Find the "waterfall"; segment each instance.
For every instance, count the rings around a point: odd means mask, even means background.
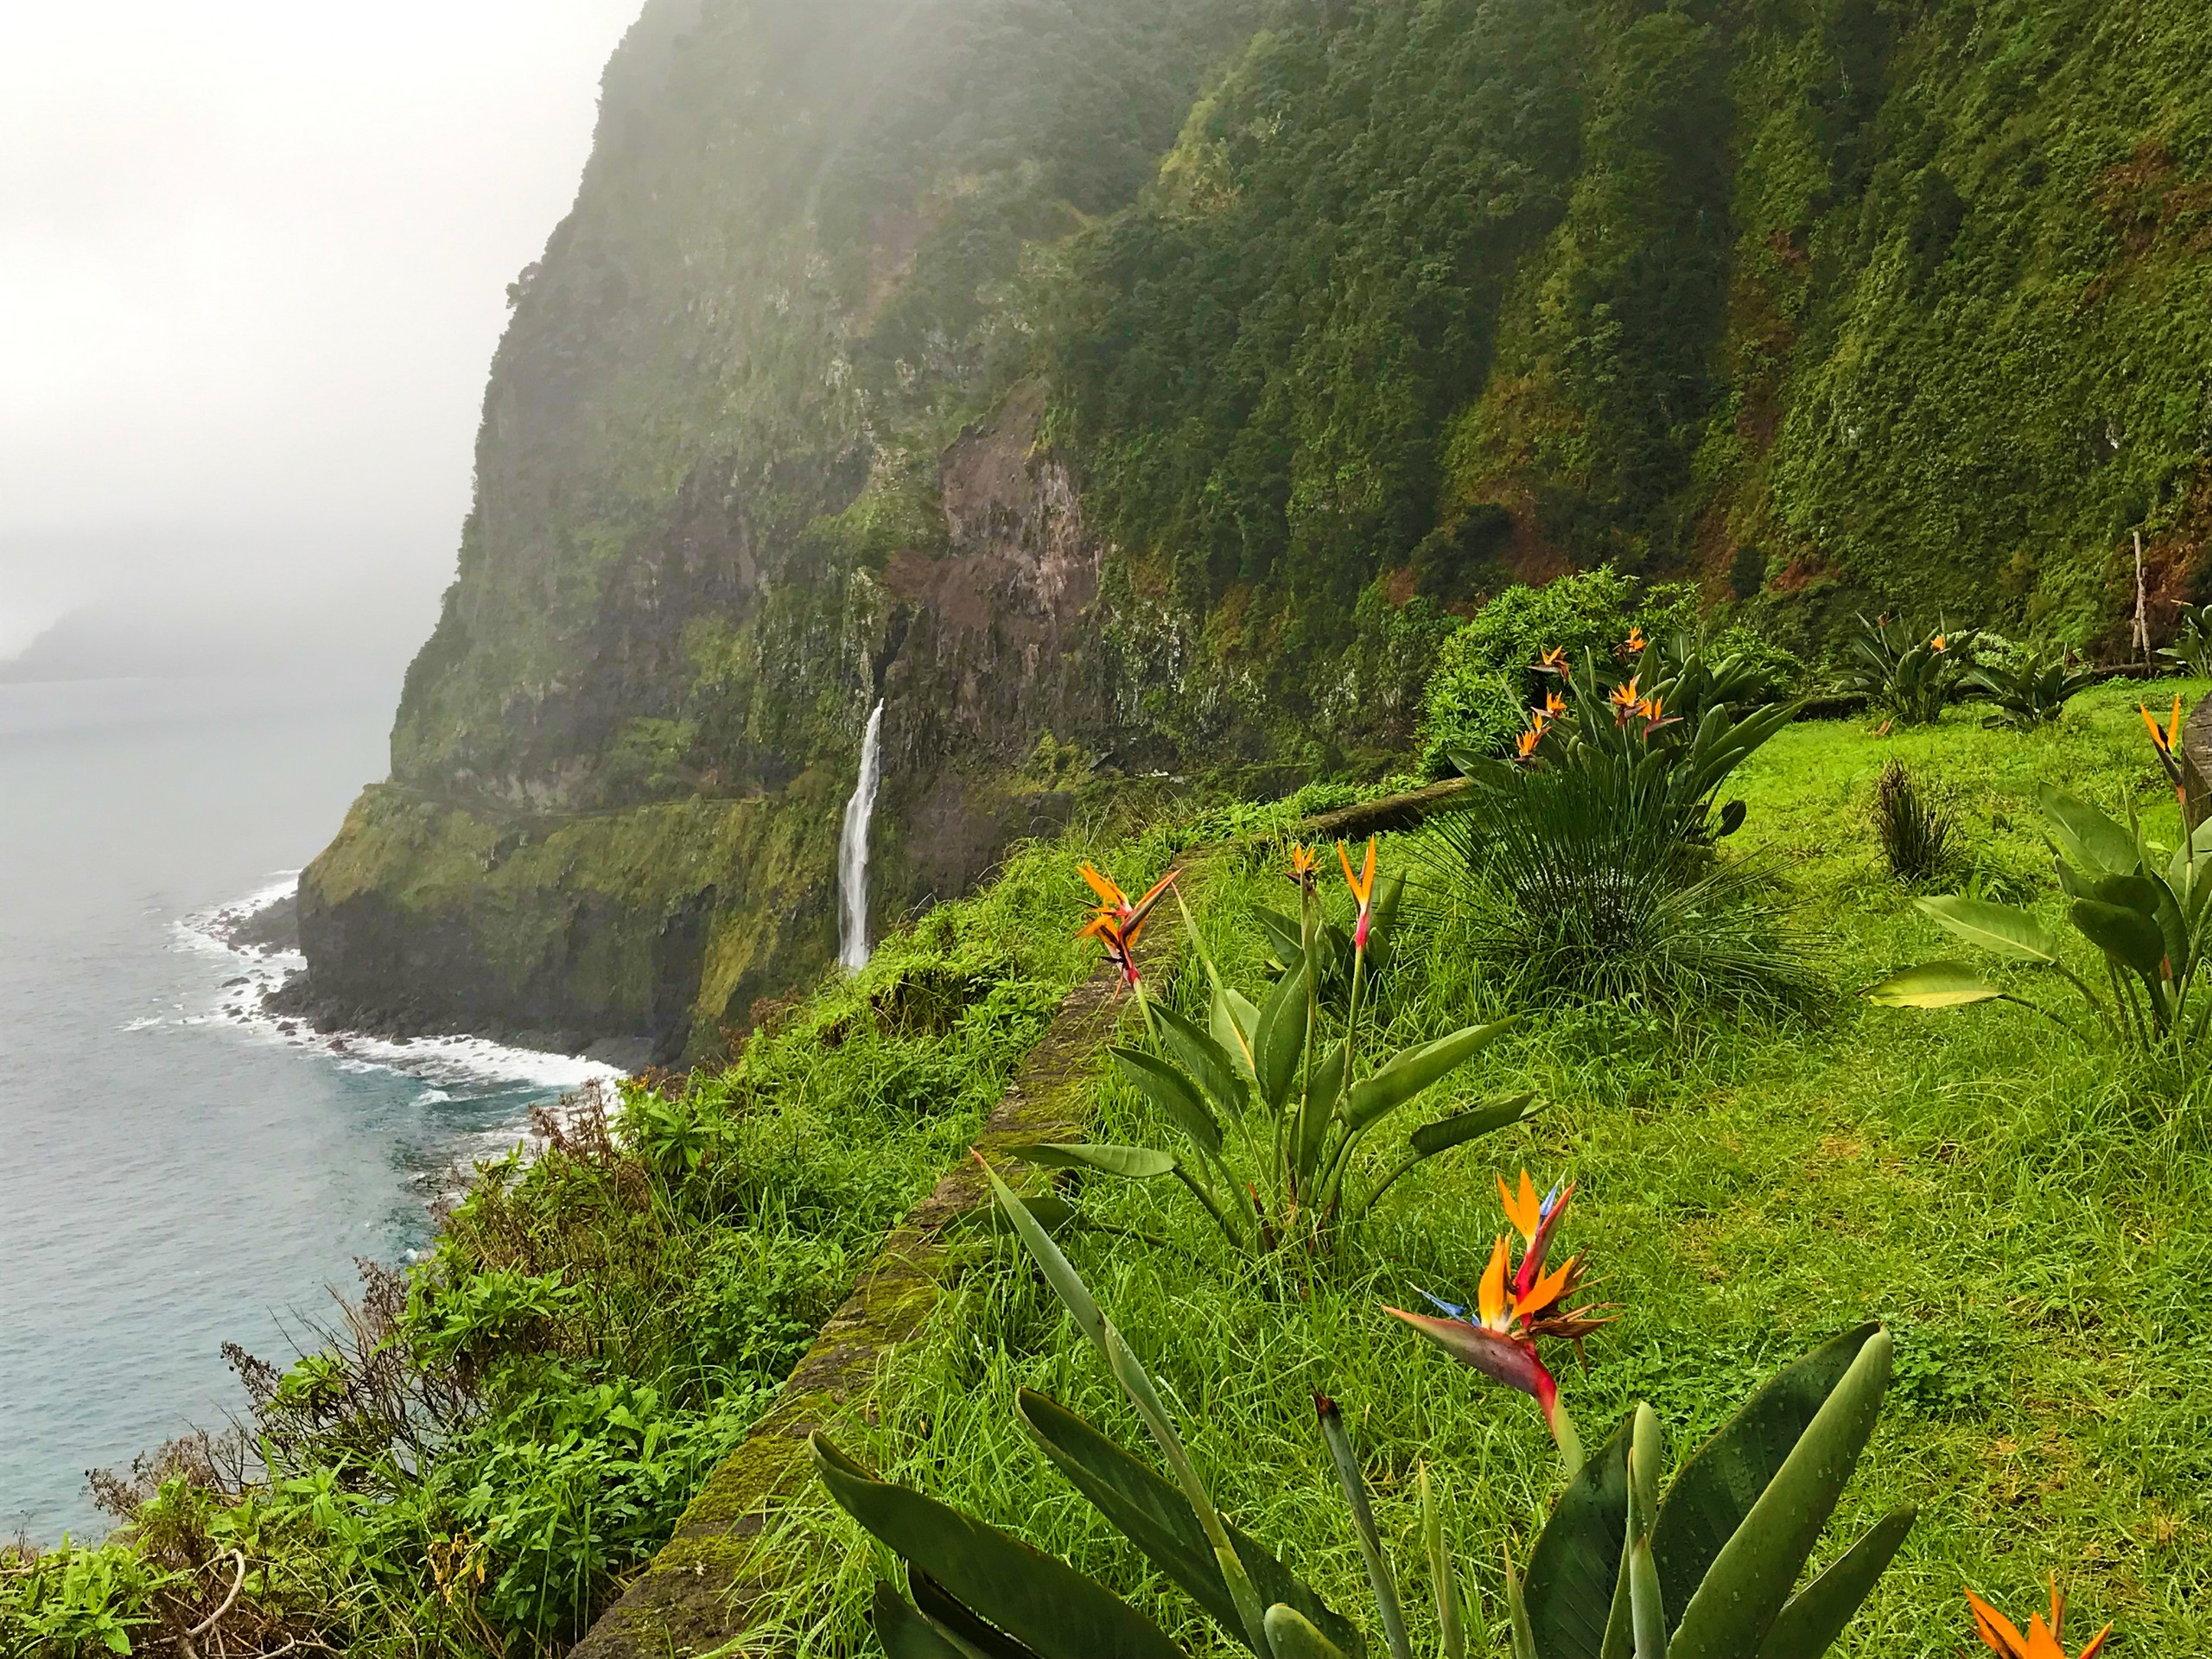
[[[842,905],[840,960],[848,969],[861,969],[868,960],[867,874],[869,827],[880,782],[880,731],[884,704],[879,700],[866,722],[856,785],[846,806],[840,845],[839,878]]]

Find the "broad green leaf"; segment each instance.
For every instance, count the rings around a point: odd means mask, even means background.
[[[1301,1103],[1291,1146],[1292,1162],[1300,1179],[1301,1191],[1315,1173],[1325,1147],[1327,1132],[1340,1095],[1348,1059],[1348,1043],[1340,1039],[1316,1059]]]
[[[1295,964],[1303,954],[1303,940],[1299,923],[1267,906],[1255,906],[1251,913],[1261,927],[1276,959],[1288,968]]]
[[[2006,994],[1967,964],[1948,962],[1934,962],[1904,970],[1868,988],[1863,995],[1879,1006],[1899,1007],[1944,1008],[1963,1006],[2001,998]]]
[[[1886,1331],[1872,1334],[1706,1573],[1683,1612],[1670,1648],[1671,1659],[1734,1659],[1758,1652],[1784,1605],[1873,1428],[1890,1377],[1892,1342]]]
[[[1117,1046],[1109,1051],[1125,1077],[1152,1100],[1187,1137],[1211,1156],[1219,1156],[1223,1131],[1198,1093],[1196,1084],[1171,1064],[1137,1050]]]
[[[962,1659],[1038,1659],[1032,1649],[992,1626],[949,1593],[921,1568],[909,1564],[907,1575],[910,1590],[914,1598],[913,1610],[931,1636],[949,1643]],[[879,1592],[890,1587],[879,1583]]]
[[[2176,977],[2182,974],[2191,957],[2189,925],[2174,895],[2164,882],[2147,875],[2133,874],[2100,879],[2082,897],[2115,906],[2148,918],[2155,925],[2161,942],[2163,960],[2172,963]],[[2154,963],[2150,971],[2153,978],[2160,977],[2160,967]]]
[[[984,1659],[980,1654],[937,1626],[906,1602],[888,1582],[878,1581],[871,1605],[871,1622],[887,1659]]]
[[[2139,852],[2134,837],[2111,818],[2066,792],[2044,783],[2037,787],[2037,806],[2051,826],[2062,853],[2089,876],[2128,874],[2137,868]]]
[[[1004,1154],[1043,1167],[1096,1171],[1132,1179],[1150,1179],[1171,1173],[1176,1166],[1173,1155],[1152,1148],[1110,1144],[1054,1143],[1020,1143],[1002,1147]]]
[[[1869,1594],[1914,1524],[1917,1510],[1909,1506],[1893,1511],[1861,1536],[1783,1608],[1759,1650],[1759,1659],[1815,1659],[1832,1647]]]
[[[1224,985],[1215,986],[1210,1024],[1214,1039],[1228,1052],[1241,1075],[1249,1080],[1255,1080],[1252,1044],[1259,1016],[1258,1008],[1240,993]]]
[[[1050,1556],[915,1491],[880,1480],[842,1454],[818,1430],[810,1438],[817,1473],[835,1500],[868,1531],[936,1581],[949,1596],[1045,1659],[1185,1659],[1152,1622],[1089,1579]]]
[[[1664,1604],[1681,1615],[1720,1551],[1732,1537],[1834,1389],[1879,1326],[1871,1322],[1840,1334],[1793,1362],[1758,1391],[1708,1440],[1685,1460],[1662,1503],[1653,1532]]]
[[[1025,1389],[1019,1393],[1016,1409],[1028,1432],[1053,1464],[1110,1522],[1202,1606],[1231,1637],[1249,1646],[1233,1599],[1198,1516],[1181,1491],[1098,1432],[1084,1419],[1040,1394]],[[1262,1600],[1291,1604],[1321,1629],[1351,1659],[1363,1659],[1366,1646],[1359,1633],[1262,1546],[1232,1526],[1227,1529],[1237,1556]]]
[[[2165,941],[2154,919],[2135,910],[2090,899],[2077,899],[2069,906],[2069,916],[2077,928],[2098,949],[2153,983],[2161,979],[2161,965],[2165,957]]]
[[[1264,1618],[1267,1638],[1277,1659],[1346,1659],[1341,1650],[1294,1608],[1280,1604],[1268,1607]]]
[[[1046,1188],[1033,1193],[1024,1200],[1025,1209],[1033,1222],[1049,1235],[1057,1235],[1082,1219],[1078,1207],[1058,1192]],[[1020,1236],[1017,1230],[1004,1207],[994,1204],[967,1211],[947,1224],[946,1234],[954,1236],[982,1234]]]
[[[1471,1027],[1415,1048],[1402,1051],[1370,1076],[1353,1085],[1345,1096],[1344,1116],[1353,1131],[1363,1129],[1460,1065],[1520,1021],[1516,1015],[1484,1026]]]
[[[1104,1353],[1110,1364],[1114,1357],[1106,1319],[1078,1274],[1037,1222],[1023,1199],[985,1162],[982,1167],[999,1205],[1083,1334]]]
[[[1262,1099],[1270,1109],[1280,1112],[1287,1101],[1304,1050],[1308,1012],[1306,974],[1302,963],[1299,969],[1282,976],[1272,989],[1261,1012],[1255,1040],[1255,1066]]]
[[[1522,1592],[1535,1653],[1543,1659],[1602,1659],[1607,1622],[1622,1567],[1629,1500],[1626,1478],[1632,1419],[1626,1419],[1605,1446],[1567,1484],[1535,1546]]]
[[[1235,1119],[1247,1109],[1247,1096],[1230,1054],[1192,1022],[1162,1002],[1154,1002],[1154,1011],[1168,1046],[1190,1077],[1198,1084],[1217,1111]]]
[[[1367,952],[1371,969],[1383,971],[1389,964],[1405,885],[1402,873],[1392,871],[1378,874],[1370,909]]]
[[[1535,1115],[1532,1090],[1477,1107],[1416,1129],[1408,1139],[1411,1148],[1419,1157],[1428,1158],[1471,1140],[1523,1121]]]
[[[1952,933],[1995,954],[2052,965],[2060,959],[2056,942],[2030,913],[2015,906],[1956,896],[1916,899],[1916,906]]]

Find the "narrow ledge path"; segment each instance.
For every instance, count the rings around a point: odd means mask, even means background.
[[[919,1334],[969,1257],[952,1248],[949,1230],[989,1203],[988,1186],[971,1160],[961,1160],[889,1234],[849,1296],[817,1336],[768,1411],[702,1484],[659,1553],[572,1650],[573,1659],[679,1659],[719,1649],[738,1655],[783,1583],[778,1564],[753,1547],[783,1502],[802,1490],[810,1472],[806,1438],[835,1414],[866,1407],[875,1393],[885,1357]],[[1007,1147],[1082,1136],[1088,1095],[1122,1016],[1113,966],[1104,962],[1070,992],[971,1144],[1020,1188],[1035,1189],[1051,1178],[1005,1155]],[[1383,798],[1306,820],[1300,833],[1314,839],[1353,838],[1410,828],[1465,788],[1455,780],[1409,793]],[[1162,925],[1146,959],[1148,976],[1164,982],[1179,969],[1184,943],[1179,929]],[[1229,847],[1210,847],[1185,860],[1185,871],[1197,876]]]

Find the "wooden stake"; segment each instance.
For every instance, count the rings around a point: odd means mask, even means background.
[[[2150,655],[2150,642],[2148,634],[2141,532],[2139,527],[2133,533],[2135,570],[2135,607],[2133,626],[2133,644],[2144,660],[2148,662]]]

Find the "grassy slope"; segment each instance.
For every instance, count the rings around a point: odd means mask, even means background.
[[[1843,1649],[1861,1655],[1953,1654],[1966,1642],[1961,1580],[2024,1609],[2051,1568],[2074,1593],[2083,1636],[2110,1618],[2135,1652],[2202,1651],[2212,1639],[2212,1547],[2202,1503],[2212,1367],[2204,1348],[2207,1185],[2200,1116],[2144,1098],[2111,1064],[2017,1007],[1924,1015],[1866,1008],[1843,993],[1941,947],[1879,865],[1864,815],[1873,772],[1896,753],[1957,789],[1966,842],[1996,880],[2047,892],[2029,803],[2037,779],[2055,777],[2110,809],[2132,799],[2154,824],[2172,823],[2125,686],[2086,694],[2050,734],[1986,733],[1960,714],[1934,730],[1879,738],[1856,724],[1803,725],[1783,734],[1746,771],[1747,843],[1780,862],[1839,991],[1821,1023],[1777,1030],[1611,1009],[1555,1009],[1460,1090],[1537,1086],[1554,1104],[1537,1125],[1409,1181],[1384,1212],[1358,1274],[1310,1287],[1240,1275],[1224,1262],[1195,1210],[1166,1189],[1101,1192],[1108,1213],[1166,1235],[1173,1249],[1088,1242],[1077,1259],[1175,1399],[1198,1459],[1227,1509],[1348,1610],[1366,1608],[1357,1557],[1311,1423],[1310,1389],[1344,1401],[1406,1571],[1418,1557],[1410,1477],[1419,1458],[1440,1470],[1462,1549],[1500,1643],[1497,1546],[1510,1534],[1525,1548],[1553,1486],[1554,1460],[1533,1407],[1427,1350],[1376,1312],[1376,1302],[1471,1288],[1499,1223],[1491,1173],[1519,1165],[1580,1182],[1568,1244],[1591,1250],[1601,1294],[1622,1306],[1567,1395],[1592,1444],[1636,1397],[1655,1402],[1677,1447],[1700,1435],[1783,1359],[1862,1317],[1885,1319],[1900,1337],[1898,1382],[1841,1520],[1858,1526],[1898,1501],[1922,1505],[1921,1526]],[[1140,1445],[1137,1427],[1027,1270],[978,1276],[930,1351],[910,1359],[902,1408],[846,1440],[913,1481],[1060,1551],[1152,1604],[1183,1639],[1204,1647],[1211,1635],[1022,1441],[1009,1415],[1015,1385],[1039,1386]],[[1447,913],[1401,997],[1407,1037],[1484,1009]],[[1287,897],[1272,858],[1211,883],[1208,924],[1232,978],[1261,978],[1249,905]],[[836,1520],[814,1516],[837,1538],[823,1595],[791,1614],[830,1647],[847,1643],[874,1561]],[[1109,1090],[1100,1138],[1162,1136]],[[1433,1639],[1416,1610],[1416,1650]]]

